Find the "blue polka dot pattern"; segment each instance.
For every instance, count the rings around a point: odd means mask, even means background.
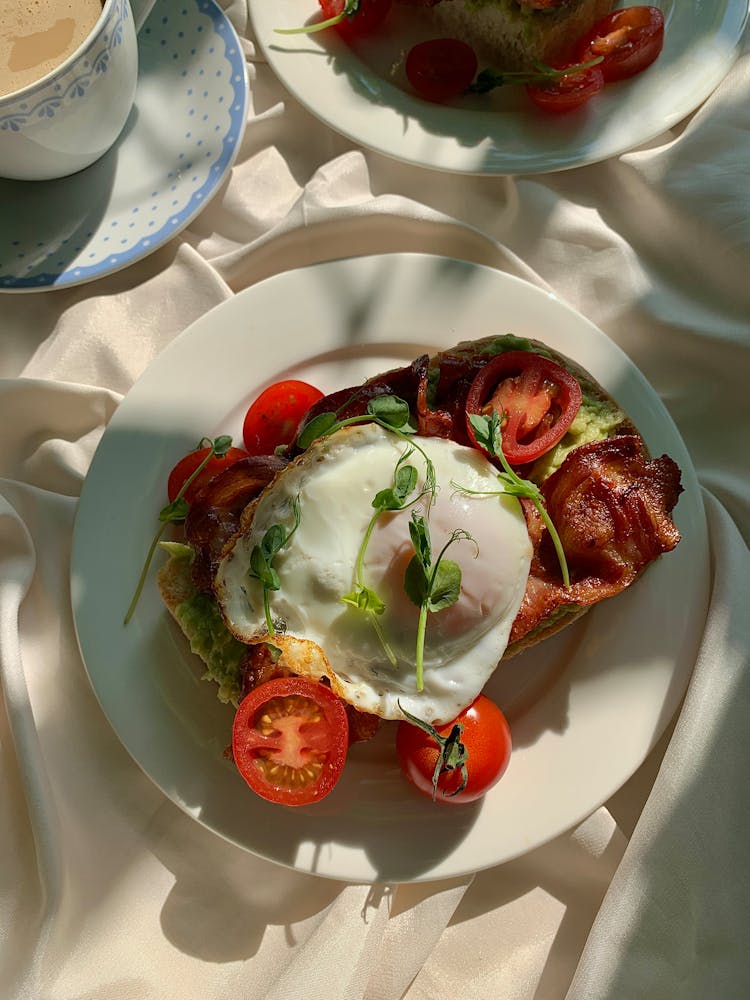
[[[241,45],[228,19],[213,0],[187,0],[181,7],[157,2],[139,36],[140,71],[135,108],[117,145],[98,163],[75,176],[56,181],[27,183],[0,180],[0,210],[5,218],[0,234],[0,290],[25,290],[72,285],[99,278],[140,259],[167,242],[199,213],[218,188],[235,157],[244,128],[247,109],[247,77]]]

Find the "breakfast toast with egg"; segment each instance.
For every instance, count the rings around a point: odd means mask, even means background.
[[[500,535],[478,542],[478,507],[460,506],[453,532],[462,538],[450,551],[472,552],[470,540],[498,567],[515,565],[493,599],[480,594],[481,622],[502,604],[492,631],[483,624],[466,640],[450,631],[452,608],[430,618],[435,645],[425,659],[448,666],[454,684],[477,658],[485,658],[486,669],[461,696],[467,705],[501,659],[533,645],[572,623],[594,604],[623,591],[659,556],[676,545],[680,535],[670,517],[681,490],[679,469],[668,456],[651,459],[641,434],[608,392],[581,366],[540,342],[507,335],[469,341],[325,397],[308,411],[295,442],[283,457],[245,459],[208,484],[190,508],[185,524],[185,544],[175,543],[158,579],[161,597],[206,667],[206,676],[218,682],[220,699],[237,703],[245,692],[276,673],[288,672],[323,678],[358,714],[394,718],[408,693],[402,685],[385,694],[393,673],[366,614],[353,646],[367,645],[370,671],[366,685],[351,665],[352,652],[340,650],[340,623],[355,572],[357,549],[372,511],[373,490],[390,487],[390,477],[405,461],[419,467],[419,488],[425,491],[421,452],[444,473],[439,502],[450,512],[450,493],[493,497],[498,520],[505,519]],[[349,519],[356,497],[338,498],[341,483],[358,482],[370,474],[374,477],[364,490],[363,510],[352,535],[346,581],[334,580],[327,564],[344,533],[332,513],[336,500]],[[311,528],[295,536],[301,553],[283,552],[280,574],[297,587],[260,588],[255,552],[281,526],[286,539],[296,532],[302,520]],[[394,397],[408,406],[410,435],[390,430],[370,415]],[[503,414],[502,451],[512,455],[510,473],[479,435],[499,409]],[[419,716],[441,722],[454,717],[457,704],[441,705],[426,681],[425,694],[407,704],[423,706]],[[333,416],[345,425],[300,447],[313,420]],[[406,636],[418,613],[404,592],[388,591],[389,603],[405,607]],[[308,619],[305,604],[324,607],[325,629]],[[520,400],[535,414],[528,427],[512,407]],[[401,522],[406,538],[410,518],[389,508],[388,521]],[[566,562],[565,571],[549,523],[555,527]],[[397,659],[409,658],[405,643],[400,643]],[[377,587],[389,588],[384,570]],[[337,484],[329,494],[322,488],[328,481]],[[472,563],[467,558],[461,572],[469,574]],[[257,608],[251,622],[245,606]],[[505,545],[508,557],[495,557]]]

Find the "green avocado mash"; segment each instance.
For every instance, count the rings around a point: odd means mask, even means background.
[[[580,408],[570,427],[561,441],[553,448],[538,459],[533,465],[527,477],[538,485],[559,468],[568,454],[582,445],[609,437],[612,433],[625,419],[625,414],[615,405],[609,401],[596,399],[586,394],[584,385],[582,385],[583,397]]]
[[[190,643],[191,650],[203,660],[206,668],[202,678],[218,683],[218,697],[223,702],[238,705],[241,698],[241,662],[248,649],[231,634],[224,623],[214,599],[210,596],[193,589],[192,594],[176,607],[175,616]]]

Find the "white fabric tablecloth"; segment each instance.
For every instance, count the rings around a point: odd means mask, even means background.
[[[739,998],[750,996],[748,937],[750,704],[750,459],[750,53],[746,48],[724,82],[695,114],[644,148],[597,165],[535,177],[462,177],[410,167],[360,149],[316,121],[286,93],[258,54],[241,0],[225,6],[245,41],[251,81],[250,121],[229,181],[188,229],[152,256],[102,280],[67,290],[1,297],[0,306],[0,648],[3,672],[0,723],[0,995],[8,1000],[290,1000],[430,1000],[453,997],[509,1000]],[[110,729],[88,684],[74,636],[68,577],[75,504],[93,452],[119,401],[156,355],[196,318],[245,287],[282,270],[335,257],[409,250],[459,257],[517,275],[554,292],[603,329],[639,366],[664,401],[691,452],[703,489],[711,546],[711,600],[695,671],[678,717],[638,773],[582,826],[515,861],[472,877],[418,885],[352,886],[282,869],[233,847],[183,814],[144,776]]]

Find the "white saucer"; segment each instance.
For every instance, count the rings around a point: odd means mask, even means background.
[[[135,106],[117,143],[103,159],[76,175],[56,181],[23,182],[0,179],[0,291],[22,291],[69,286],[97,279],[127,266],[155,251],[191,222],[217,190],[235,158],[245,126],[248,93],[245,60],[236,31],[214,0],[183,0],[166,8],[157,4],[139,34],[140,71]]]

